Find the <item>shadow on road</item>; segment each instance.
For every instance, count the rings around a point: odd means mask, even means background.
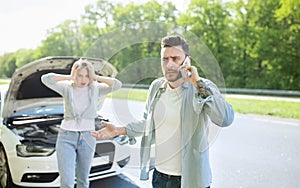
[[[105,188],[139,188],[134,182],[124,175],[122,174],[119,175],[110,177],[98,180],[92,181],[90,183],[90,188],[100,188],[98,187]],[[16,186],[12,188],[23,188],[25,187]],[[73,187],[76,188],[76,187],[77,186]]]
[[[138,188],[138,187],[134,182],[124,175],[122,174],[120,174],[120,175],[107,178],[101,179],[102,180],[93,181],[90,183],[90,187],[93,188],[100,188],[98,187],[105,188]]]

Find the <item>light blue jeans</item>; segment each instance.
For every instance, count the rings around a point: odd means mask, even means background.
[[[58,135],[57,144],[56,142],[56,147],[58,166],[61,182],[60,188],[74,188],[75,180],[75,176],[77,183],[77,188],[89,188],[89,182],[88,178],[91,166],[91,163],[94,155],[95,149],[96,139],[90,135],[90,131],[79,132],[73,131],[69,131],[61,129]]]

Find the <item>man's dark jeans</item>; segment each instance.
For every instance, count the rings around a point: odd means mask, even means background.
[[[154,168],[152,183],[153,188],[180,188],[181,186],[181,176],[172,176],[164,174],[159,172],[155,169]]]
[[[154,168],[152,183],[153,188],[180,188],[181,186],[181,176],[173,176],[165,174],[159,172],[155,169]],[[206,187],[209,188],[211,187]]]

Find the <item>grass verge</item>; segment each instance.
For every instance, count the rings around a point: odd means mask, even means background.
[[[286,118],[291,118],[300,119],[300,103],[298,102],[289,101],[267,100],[252,99],[242,98],[235,98],[226,96],[226,100],[231,104],[234,109],[235,113],[249,114],[268,115]],[[131,100],[145,101],[147,96],[147,90],[131,89],[127,89],[123,88],[113,93],[108,95],[108,97]]]
[[[300,102],[285,101],[271,100],[246,99],[245,99],[226,97],[226,101],[227,101],[231,104],[234,109],[235,112],[245,114],[252,114],[265,115],[278,116],[276,117],[291,118],[300,119]]]

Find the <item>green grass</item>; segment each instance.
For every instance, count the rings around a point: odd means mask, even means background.
[[[135,89],[127,89],[123,88],[119,90],[114,92],[113,93],[108,95],[107,97],[109,97],[121,99],[133,100],[140,101],[146,101],[147,95],[147,90]]]
[[[268,115],[286,118],[293,118],[300,119],[300,102],[285,101],[271,100],[265,100],[249,99],[245,99],[226,97],[226,101],[227,101],[231,104],[234,109],[235,112],[246,114]]]
[[[248,99],[244,98],[235,98],[226,96],[226,100],[231,104],[234,109],[235,113],[249,114],[268,115],[286,118],[293,118],[300,119],[300,102],[269,100]],[[107,96],[109,97],[130,100],[145,101],[147,96],[147,90],[131,89],[121,89]]]
[[[9,82],[1,81],[0,80],[0,85],[7,84],[9,84]]]

